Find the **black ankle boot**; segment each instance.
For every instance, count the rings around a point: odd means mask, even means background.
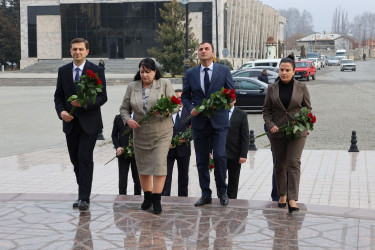
[[[150,208],[152,206],[151,193],[152,195],[151,191],[148,191],[144,192],[144,200],[141,206],[142,211],[143,210],[146,210]]]
[[[161,194],[155,194],[153,193],[151,197],[152,201],[153,209],[153,213],[156,214],[160,214],[162,210],[161,201]]]

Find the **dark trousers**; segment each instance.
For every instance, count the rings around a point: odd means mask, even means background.
[[[280,196],[288,195],[288,199],[297,201],[299,192],[301,156],[306,141],[306,137],[302,137],[295,139],[290,140],[284,137],[280,138],[270,138],[271,143],[272,147],[275,164],[274,165],[277,187]]]
[[[235,159],[229,159],[227,160],[228,178],[228,183],[227,194],[230,199],[237,199],[238,190],[239,182],[240,175],[241,165],[239,162],[239,159],[233,160]]]
[[[209,156],[210,150],[210,140],[213,146],[213,156],[215,167],[215,178],[217,190],[219,194],[223,194],[227,192],[226,176],[227,168],[227,160],[225,148],[228,128],[214,129],[208,121],[202,130],[193,129],[194,145],[195,146],[196,158],[200,186],[202,191],[202,196],[210,197],[212,196],[212,192],[210,188]]]
[[[141,195],[141,186],[137,169],[136,162],[134,157],[125,159],[122,155],[118,158],[119,179],[119,194],[122,195],[127,195],[127,185],[128,181],[129,165],[131,166],[131,171],[134,184],[134,195]]]
[[[83,200],[89,202],[91,193],[93,174],[94,163],[93,160],[93,153],[97,138],[97,133],[91,134],[85,133],[79,123],[78,119],[74,119],[72,122],[74,123],[71,133],[66,134],[66,138],[70,159],[74,167],[74,171],[75,173],[78,186],[78,199]]]
[[[188,187],[189,175],[188,177],[189,172],[190,154],[189,156],[179,157],[168,157],[167,160],[167,175],[162,194],[164,196],[170,196],[172,180],[173,170],[175,160],[177,160],[178,176],[178,196],[183,196],[187,197],[188,195]]]
[[[275,169],[273,167],[272,182],[272,188],[271,195],[272,201],[279,201],[280,197],[280,196],[277,189],[275,173]],[[264,131],[267,132],[269,131],[264,123]],[[274,161],[273,152],[272,154],[273,161],[273,165],[274,165]],[[267,133],[267,137],[269,138],[269,136]],[[272,147],[271,146],[271,150],[272,152]]]

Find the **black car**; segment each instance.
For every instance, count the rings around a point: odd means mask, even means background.
[[[233,77],[235,87],[235,91],[237,96],[236,101],[235,107],[236,106],[243,110],[247,112],[261,111],[263,106],[268,87],[268,84],[265,83],[253,78],[245,77]]]
[[[231,75],[234,77],[249,77],[253,78],[258,79],[258,76],[262,74],[263,69],[257,68],[247,68],[245,69],[236,71],[236,72]],[[274,83],[278,76],[278,73],[277,73],[273,71],[267,71],[268,79],[269,79],[269,83]]]

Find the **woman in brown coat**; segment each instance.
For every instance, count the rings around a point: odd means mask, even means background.
[[[140,125],[136,122],[144,117],[148,111],[152,108],[161,97],[171,97],[175,92],[169,80],[161,78],[160,72],[156,69],[155,62],[150,58],[144,58],[139,65],[139,70],[134,79],[134,82],[130,83],[126,91],[120,110],[123,121],[133,129],[133,137],[135,158],[142,188],[144,192],[144,201],[140,209],[146,210],[153,206],[153,212],[158,215],[162,210],[161,203],[161,197],[167,173],[167,157],[173,132],[173,123],[171,114],[165,114],[152,117]],[[134,116],[131,120],[131,112],[134,111]],[[178,108],[174,111],[177,112]]]
[[[265,124],[270,131],[270,139],[274,160],[274,167],[278,191],[280,195],[278,206],[285,207],[288,201],[289,212],[299,211],[296,202],[298,199],[300,176],[301,155],[306,141],[307,131],[300,132],[299,139],[287,139],[285,132],[279,131],[279,127],[287,124],[288,120],[294,119],[294,114],[299,113],[302,107],[306,107],[311,110],[311,106],[309,93],[306,84],[298,81],[294,79],[295,67],[294,57],[281,59],[279,70],[279,75],[280,79],[273,84],[269,85],[263,108],[263,116]]]

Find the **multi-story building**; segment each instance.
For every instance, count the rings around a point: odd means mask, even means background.
[[[90,57],[101,58],[140,58],[148,56],[147,49],[158,45],[155,41],[157,25],[161,20],[159,10],[166,1],[160,0],[153,1],[145,0],[20,0],[21,24],[21,69],[42,59],[58,59],[69,58],[69,41],[76,37],[86,38],[90,43]],[[189,0],[188,7],[190,14],[191,24],[196,37],[201,41],[208,41],[213,43],[220,58],[225,47],[229,50],[228,59],[232,60],[235,65],[254,58],[266,58],[266,40],[271,36],[283,44],[284,27],[286,20],[274,9],[256,0]]]

